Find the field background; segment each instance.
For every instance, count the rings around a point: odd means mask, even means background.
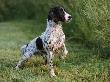
[[[0,0],[0,82],[110,82],[110,1],[108,0]],[[43,61],[42,57],[38,56],[37,57],[33,57],[25,64],[24,69],[17,71],[15,69],[16,64],[18,61],[20,56],[20,52],[19,50],[22,45],[28,42],[34,38],[38,36],[45,30],[46,24],[46,20],[49,9],[50,8],[57,5],[61,5],[64,6],[67,11],[71,14],[73,18],[72,22],[67,24],[63,24],[63,28],[66,35],[66,45],[69,51],[69,53],[66,59],[65,60],[61,60],[56,57],[55,57],[54,61],[55,67],[55,71],[57,76],[54,78],[50,78],[48,74],[48,68],[45,66],[43,66]]]

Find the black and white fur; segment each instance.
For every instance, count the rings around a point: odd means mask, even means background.
[[[56,7],[55,7],[51,9],[50,10],[48,16],[47,22],[47,26],[45,32],[43,32],[41,36],[37,37],[31,41],[27,44],[21,47],[21,52],[22,56],[16,67],[16,69],[20,69],[18,68],[21,67],[24,63],[27,60],[36,53],[40,53],[39,52],[43,54],[46,58],[49,69],[49,72],[51,76],[56,76],[54,72],[53,64],[53,60],[54,54],[57,50],[62,49],[63,54],[62,55],[61,54],[62,58],[66,57],[66,56],[68,52],[65,46],[65,35],[63,31],[61,22],[68,22],[72,19],[71,15],[70,15],[65,11],[63,7],[58,6]]]

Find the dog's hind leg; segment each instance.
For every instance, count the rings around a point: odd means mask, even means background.
[[[24,65],[25,62],[30,58],[31,58],[31,55],[29,53],[25,53],[24,56],[23,54],[19,61],[16,67],[17,70]]]
[[[21,67],[30,57],[31,59],[32,54],[33,56],[36,51],[37,51],[36,47],[37,46],[33,44],[35,43],[32,43],[25,45],[21,47],[21,58],[18,63],[16,67],[16,69],[20,69],[18,68]]]

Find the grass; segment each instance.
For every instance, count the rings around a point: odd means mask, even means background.
[[[42,33],[45,28],[45,24],[43,21],[42,23],[34,21],[24,20],[26,21],[19,21],[1,22],[0,25],[0,82],[110,82],[110,59],[105,59],[107,60],[98,57],[97,54],[93,53],[93,51],[88,49],[82,44],[75,42],[74,42],[70,40],[66,42],[69,53],[66,59],[64,60],[59,60],[56,56],[54,61],[55,67],[55,71],[57,75],[56,77],[52,78],[49,77],[48,72],[48,68],[42,65],[43,61],[42,57],[38,56],[39,57],[32,57],[25,65],[24,69],[17,71],[15,70],[15,66],[18,61],[20,56],[20,52],[19,50],[20,46],[26,43]]]

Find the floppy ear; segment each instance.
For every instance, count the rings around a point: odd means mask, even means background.
[[[52,20],[57,23],[58,21],[58,19],[56,15],[55,16],[55,12],[53,8],[51,8],[48,15],[48,21],[51,20]]]
[[[48,21],[51,20],[53,20],[54,16],[54,10],[55,9],[51,8],[48,14]]]
[[[48,14],[48,21],[53,19],[54,17],[54,13],[52,9],[51,9]]]

